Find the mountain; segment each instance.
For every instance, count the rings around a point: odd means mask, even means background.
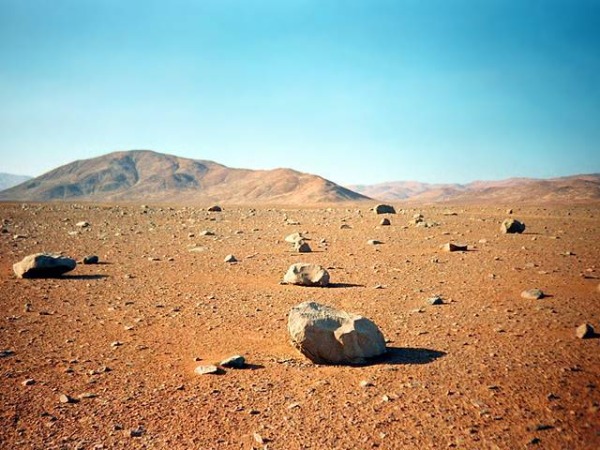
[[[570,203],[584,203],[600,201],[600,174],[589,174],[547,179],[517,178],[495,181],[477,181],[466,184],[431,184],[408,181],[391,182],[372,185],[360,185],[348,186],[353,190],[369,197],[387,201],[404,201],[408,203],[434,203],[495,204],[500,203],[531,204]]]
[[[307,174],[288,169],[260,170],[233,169],[211,161],[188,159],[147,150],[117,151],[100,157],[72,162],[0,193],[0,200],[33,201],[49,201],[142,202],[172,202],[179,203],[224,202],[230,204],[288,204],[293,205],[368,200],[368,198],[316,175]]]
[[[0,191],[14,186],[19,184],[32,178],[33,177],[22,175],[17,175],[6,173],[0,173]]]

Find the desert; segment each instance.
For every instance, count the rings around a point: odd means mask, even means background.
[[[188,205],[2,202],[1,207],[0,257],[2,320],[0,346],[2,412],[0,428],[0,447],[45,449],[174,448],[338,449],[365,448],[597,448],[600,443],[600,358],[598,334],[581,340],[575,330],[586,322],[599,331],[600,210],[597,205],[495,206],[451,205],[395,206],[396,214],[374,214],[375,201],[315,206],[234,206],[221,203],[222,211],[208,212],[210,205]],[[286,319],[292,306],[311,300],[370,318],[385,336],[387,353],[361,365],[314,364],[290,344]],[[56,278],[18,279],[11,266],[38,251],[59,253],[79,261],[75,269]],[[331,281],[325,288],[281,284],[287,268],[296,263],[318,264],[327,269]],[[510,216],[527,224],[522,234],[502,234],[501,223]],[[296,232],[306,237],[313,251],[300,253],[285,238]],[[246,359],[242,369],[219,367],[222,361],[237,354]],[[522,291],[538,288],[545,294],[540,300],[521,298]],[[450,242],[468,246],[466,251],[445,252],[441,247]],[[194,369],[204,365],[218,366],[218,373],[199,375]],[[87,255],[98,255],[98,264],[82,264]],[[234,255],[236,262],[224,262],[226,255]],[[391,225],[379,225],[384,216]]]

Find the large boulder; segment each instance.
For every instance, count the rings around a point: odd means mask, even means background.
[[[58,255],[43,253],[36,254],[28,255],[24,259],[17,263],[13,264],[13,270],[18,278],[40,278],[57,277],[76,268],[76,262],[74,259]]]
[[[326,269],[319,265],[306,263],[297,263],[290,266],[283,279],[283,283],[288,284],[292,284],[304,286],[319,286],[323,287],[328,285],[330,277]]]
[[[396,212],[393,206],[385,204],[379,204],[374,207],[375,214],[396,214]]]
[[[501,232],[505,234],[522,233],[525,231],[525,224],[518,221],[514,219],[507,219],[502,222],[501,227]]]
[[[367,363],[368,359],[386,353],[385,338],[374,322],[362,316],[335,309],[331,307],[313,302],[304,302],[292,308],[288,318],[288,331],[290,335],[292,344],[303,354],[316,364],[362,364]]]

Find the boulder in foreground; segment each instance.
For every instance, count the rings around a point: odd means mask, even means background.
[[[505,234],[523,233],[526,227],[525,224],[514,219],[507,219],[502,222],[501,227],[501,232]]]
[[[57,277],[76,268],[76,262],[74,259],[58,255],[43,253],[36,254],[28,255],[24,259],[17,263],[13,264],[13,270],[18,278],[48,278]]]
[[[369,358],[381,355],[386,352],[385,340],[382,333],[374,322],[362,316],[335,309],[331,307],[313,302],[304,302],[292,308],[288,318],[288,331],[290,335],[292,344],[303,354],[312,361],[319,364],[362,364],[367,363]]]
[[[292,284],[304,286],[319,286],[324,287],[329,284],[329,273],[322,266],[314,264],[304,263],[297,263],[290,266],[284,277],[283,282],[285,284]]]

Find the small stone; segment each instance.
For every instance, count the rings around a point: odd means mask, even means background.
[[[228,358],[222,361],[220,364],[223,367],[239,369],[245,368],[246,366],[245,358],[243,356],[239,355],[235,355]]]
[[[208,230],[204,230],[199,234],[202,236],[213,236],[216,234],[212,231]]]
[[[216,374],[220,373],[219,372],[219,368],[217,366],[213,365],[200,365],[195,368],[194,372],[199,375]]]
[[[221,212],[222,210],[222,208],[218,205],[213,205],[207,209],[207,211],[212,212]]]
[[[135,429],[130,429],[128,432],[129,437],[141,437],[144,433],[144,428],[140,426],[141,427],[139,427]]]
[[[536,289],[529,289],[522,292],[521,295],[522,298],[532,300],[536,300],[541,299],[545,297],[545,295],[540,289],[534,288]]]
[[[365,388],[374,386],[373,382],[369,380],[363,380],[359,382],[360,387]]]
[[[122,346],[123,344],[123,343],[119,341],[115,341],[111,343],[111,347],[115,348],[118,347]]]
[[[70,403],[76,403],[77,401],[76,399],[69,396],[65,394],[61,394],[59,397],[60,404],[61,403],[65,404]]]
[[[322,266],[306,263],[297,263],[290,266],[287,271],[282,282],[285,284],[291,284],[305,286],[319,286],[324,287],[329,284],[329,274]]]
[[[96,255],[88,255],[83,258],[83,264],[87,265],[94,264],[98,264],[99,262],[99,257]]]
[[[303,241],[299,241],[294,244],[294,248],[297,252],[302,253],[308,253],[312,252],[312,250],[309,245],[309,244]]]
[[[438,297],[437,295],[432,297],[427,300],[427,303],[431,305],[440,305],[444,304],[444,303],[443,299],[439,296]]]
[[[24,386],[30,386],[35,384],[35,380],[33,379],[27,379],[21,382],[23,383],[20,383]]]
[[[384,242],[382,242],[378,240],[369,240],[368,239],[367,244],[372,245],[379,245],[383,243]]]
[[[237,260],[235,256],[231,254],[225,257],[224,262],[228,263],[232,263],[237,262]]]
[[[391,224],[390,220],[387,218],[383,218],[380,222],[380,226],[390,226]]]
[[[585,339],[593,337],[595,333],[593,326],[587,323],[584,323],[577,327],[576,332],[576,336],[581,339]]]
[[[256,433],[253,433],[254,440],[259,444],[261,445],[265,444],[266,440],[258,433],[254,432]]]
[[[351,229],[352,227],[348,224],[342,224],[340,227],[340,229]]]
[[[77,223],[76,222],[76,226],[80,228],[86,228],[90,226],[90,224],[86,221],[81,221]]]
[[[512,234],[516,233],[520,234],[524,232],[526,227],[524,223],[519,222],[518,220],[512,219],[507,219],[502,222],[500,229],[502,233],[507,234]]]
[[[462,245],[451,243],[446,243],[441,247],[443,251],[450,252],[462,251],[466,251],[468,250],[468,246],[466,245]]]

